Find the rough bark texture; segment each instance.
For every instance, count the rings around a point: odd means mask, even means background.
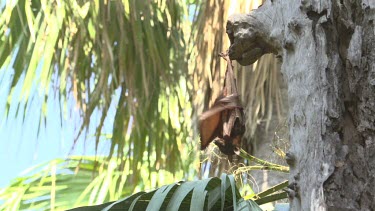
[[[288,162],[291,168],[290,183],[294,183],[295,194],[290,194],[292,210],[375,210],[375,60],[375,0],[268,0],[258,9],[246,15],[235,15],[228,20],[227,32],[231,41],[230,57],[243,65],[251,64],[262,55],[266,53],[273,53],[279,56],[282,61],[282,72],[288,87],[289,121],[291,146],[288,156]]]

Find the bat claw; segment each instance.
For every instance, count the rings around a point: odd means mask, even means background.
[[[225,57],[229,55],[228,52],[229,54],[229,50],[227,50],[227,51],[219,53],[218,55],[221,57]]]

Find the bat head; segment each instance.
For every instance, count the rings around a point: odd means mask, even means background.
[[[241,146],[241,136],[237,136],[233,138],[231,137],[219,138],[214,141],[214,142],[219,148],[221,152],[229,156],[231,156],[235,154],[239,155],[239,153]]]

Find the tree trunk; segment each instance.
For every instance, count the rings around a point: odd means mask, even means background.
[[[249,14],[232,16],[228,21],[227,32],[231,41],[230,57],[243,65],[249,65],[265,53],[275,53],[282,61],[282,72],[288,87],[289,125],[291,146],[287,158],[291,171],[289,179],[292,191],[290,191],[291,206],[292,210],[375,210],[375,135],[375,29],[374,25],[375,13],[375,0],[270,0]]]

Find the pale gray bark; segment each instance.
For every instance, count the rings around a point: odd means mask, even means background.
[[[291,168],[290,183],[294,183],[295,194],[291,194],[291,206],[293,210],[375,210],[375,52],[375,0],[268,0],[258,9],[246,15],[235,15],[229,19],[227,29],[231,41],[230,56],[243,65],[251,64],[262,55],[266,53],[273,53],[279,56],[282,61],[282,72],[288,87],[289,121],[291,146],[288,159]]]

